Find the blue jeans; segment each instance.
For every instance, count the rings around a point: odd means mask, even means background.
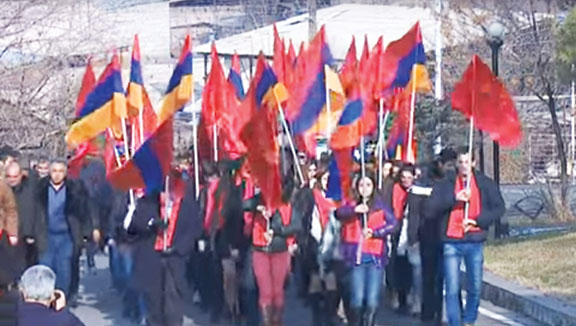
[[[362,308],[365,301],[367,308],[377,308],[379,304],[379,298],[384,269],[383,267],[379,266],[372,262],[365,262],[359,265],[355,265],[352,269],[351,274],[351,300],[350,304],[351,308]]]
[[[443,248],[444,252],[444,261],[446,292],[446,309],[450,326],[460,326],[464,323],[473,323],[477,320],[479,307],[482,281],[483,259],[483,243],[477,243],[469,242],[467,243],[445,243]],[[466,301],[466,305],[462,312],[460,302],[460,266],[463,259],[466,271],[466,290],[467,294]]]
[[[72,276],[72,263],[74,247],[73,241],[71,235],[68,233],[48,233],[48,245],[44,253],[39,258],[39,264],[45,265],[51,268],[54,272],[56,276],[56,288],[62,290],[68,298],[70,294],[70,288]]]
[[[133,245],[122,243],[115,243],[109,246],[109,251],[110,269],[114,288],[122,294],[123,294],[124,308],[125,313],[135,320],[139,320],[146,315],[146,311],[144,303],[143,294],[132,286],[130,286],[131,279],[133,272]]]

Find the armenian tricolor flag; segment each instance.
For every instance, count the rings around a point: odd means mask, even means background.
[[[134,45],[132,55],[130,77],[127,93],[128,115],[129,115],[132,128],[132,145],[135,150],[153,133],[157,126],[157,118],[156,113],[153,108],[143,83],[141,64],[141,57],[138,36],[136,35],[134,39]]]
[[[79,111],[79,120],[74,123],[66,135],[66,141],[70,146],[75,147],[83,143],[92,139],[102,132],[111,127],[118,127],[122,118],[127,118],[127,105],[122,82],[119,56],[115,53],[111,61],[99,79],[97,85],[87,97],[85,103]]]
[[[278,133],[277,126],[278,104],[287,98],[286,90],[278,81],[272,69],[266,62],[264,56],[260,54],[257,64],[255,75],[243,105],[250,105],[252,113],[250,121],[245,125],[240,135],[247,148],[247,160],[251,174],[256,184],[260,187],[266,206],[271,209],[278,208],[281,204],[281,185],[280,166],[279,147],[276,141],[276,137]]]
[[[325,84],[326,80],[325,65],[329,66],[332,61],[332,57],[328,46],[325,40],[325,30],[323,26],[312,42],[309,49],[304,54],[300,54],[298,60],[296,78],[299,82],[294,84],[286,109],[286,115],[292,126],[292,132],[295,134],[302,134],[311,128],[316,122],[326,104],[326,88]],[[304,59],[304,63],[299,61]]]
[[[191,38],[189,34],[186,38],[179,60],[174,70],[163,99],[161,107],[157,113],[158,119],[158,123],[160,124],[172,117],[174,113],[180,110],[192,98],[193,90],[193,73],[192,50]]]
[[[393,58],[396,63],[395,74],[391,86],[393,88],[407,88],[412,89],[412,86],[408,87],[410,82],[416,83],[414,86],[417,92],[427,92],[431,90],[431,84],[427,70],[425,65],[426,61],[426,56],[422,40],[422,35],[418,21],[402,38],[396,41],[392,42],[388,45],[384,55],[389,58]]]
[[[147,193],[161,190],[164,183],[165,177],[169,172],[173,156],[173,123],[172,119],[168,119],[160,126],[153,133],[138,149],[130,160],[126,161],[122,166],[108,175],[109,182],[116,188],[123,190],[128,190],[132,188],[145,188]]]

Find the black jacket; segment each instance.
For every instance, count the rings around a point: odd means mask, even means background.
[[[17,204],[19,223],[19,236],[21,240],[27,237],[37,238],[37,233],[36,222],[37,210],[36,190],[34,181],[29,178],[24,176],[21,182],[17,187],[11,187],[16,198]]]
[[[6,291],[2,290],[0,293],[0,326],[18,326],[18,302],[20,298],[20,293],[16,290]]]
[[[88,199],[86,191],[81,183],[70,179],[65,179],[66,193],[66,198],[65,211],[68,224],[76,251],[80,249],[84,240],[90,237],[93,229],[91,215],[90,211],[87,204]],[[44,178],[39,181],[36,197],[38,205],[36,222],[37,234],[36,241],[40,254],[47,248],[48,226],[48,190],[51,186],[48,178]]]
[[[132,221],[128,229],[128,233],[137,236],[135,244],[133,281],[137,287],[153,293],[161,293],[162,266],[166,266],[166,272],[174,273],[177,285],[181,293],[187,292],[185,273],[186,260],[193,250],[202,230],[201,221],[193,185],[188,182],[185,195],[181,203],[171,251],[167,255],[155,250],[154,246],[157,234],[156,230],[149,225],[150,220],[160,218],[160,203],[158,194],[152,194],[138,199]],[[162,257],[166,258],[163,264]]]
[[[20,302],[18,309],[18,326],[36,326],[40,325],[47,326],[84,326],[84,324],[73,314],[66,308],[60,311],[55,310],[38,303],[34,303]]]
[[[430,199],[426,202],[425,215],[426,218],[437,219],[441,221],[439,228],[439,236],[442,241],[447,242],[484,242],[487,238],[487,232],[489,228],[494,222],[502,217],[505,212],[505,204],[498,186],[489,178],[478,172],[474,171],[475,176],[481,199],[481,212],[476,221],[482,231],[478,232],[469,232],[461,239],[448,238],[446,235],[450,213],[457,203],[454,192],[456,177],[450,176],[439,182],[434,187]]]
[[[422,229],[424,220],[422,217],[423,202],[424,204],[426,197],[409,192],[407,197],[406,204],[409,208],[407,217],[408,221],[408,244],[413,245],[421,240],[421,234],[426,231]],[[397,247],[403,225],[405,224],[406,217],[399,221],[399,222],[396,226],[392,236],[393,252],[395,252]]]

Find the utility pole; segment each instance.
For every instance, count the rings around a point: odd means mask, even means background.
[[[317,29],[317,0],[308,0],[309,23],[309,41],[312,41],[316,33]]]

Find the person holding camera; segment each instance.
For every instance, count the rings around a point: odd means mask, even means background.
[[[20,290],[23,296],[23,300],[18,307],[18,326],[35,326],[39,325],[48,326],[85,326],[80,320],[66,308],[66,298],[63,292],[55,289],[56,279],[56,275],[49,267],[42,265],[36,265],[27,269],[23,274],[20,281]]]

